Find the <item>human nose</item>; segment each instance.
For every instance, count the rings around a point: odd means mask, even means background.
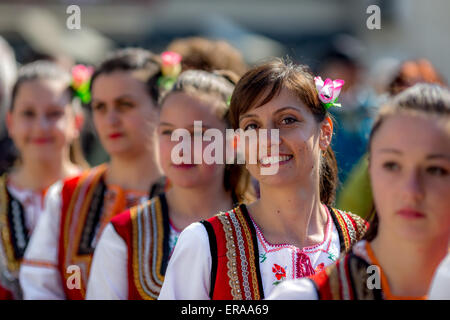
[[[39,129],[45,131],[49,129],[51,124],[51,122],[46,115],[40,115],[38,119],[38,125]]]
[[[115,109],[111,109],[107,111],[106,118],[107,123],[113,126],[118,124],[120,121],[119,122],[119,117],[118,113]]]
[[[419,170],[414,170],[406,174],[405,180],[403,184],[401,192],[402,196],[405,201],[414,203],[419,201],[423,198],[424,194],[423,183],[421,175]]]

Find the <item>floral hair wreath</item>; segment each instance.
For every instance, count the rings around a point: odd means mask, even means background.
[[[344,84],[344,80],[339,79],[333,80],[327,78],[324,82],[320,76],[316,76],[314,79],[317,91],[318,91],[319,98],[323,106],[327,110],[331,107],[341,107],[341,104],[337,102],[339,95]]]
[[[178,76],[181,72],[182,68],[181,67],[181,63],[182,57],[180,54],[170,51],[166,51],[161,54],[162,65],[161,68],[162,77],[161,75],[158,79],[158,86],[166,90],[170,90],[176,81]]]
[[[80,99],[82,103],[86,104],[90,102],[91,98],[90,89],[90,83],[92,75],[94,71],[94,68],[90,66],[86,66],[81,64],[76,64],[78,65],[73,66],[71,70],[72,77],[72,81],[71,85],[74,91],[76,96]]]

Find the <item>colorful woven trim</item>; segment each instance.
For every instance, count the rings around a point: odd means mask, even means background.
[[[315,275],[310,278],[314,285],[318,294],[320,300],[377,300],[382,299],[382,294],[380,289],[369,289],[367,283],[368,277],[367,268],[369,267],[369,263],[352,253],[348,253],[340,259],[334,264],[330,265],[321,272]]]
[[[79,251],[81,240],[82,242],[83,231],[86,225],[86,221],[95,190],[97,189],[99,182],[106,170],[106,165],[102,165],[93,169],[85,171],[80,177],[70,195],[66,195],[63,189],[63,202],[68,204],[67,209],[62,213],[61,228],[62,248],[60,248],[60,260],[59,264],[64,283],[66,283],[71,274],[65,272],[70,265],[78,265],[81,270],[81,288],[79,292],[83,298],[85,295],[86,286],[92,259],[92,253],[84,254]],[[66,293],[75,293],[76,290],[73,289]]]
[[[358,241],[361,240],[368,228],[368,224],[365,220],[358,216],[354,214],[347,212],[342,211],[334,208],[328,207],[339,234],[341,246],[341,253],[348,252],[353,245]]]
[[[257,242],[254,236],[255,232],[252,228],[251,221],[244,215],[245,206],[241,206],[229,211],[216,216],[222,224],[226,239],[227,273],[232,296],[234,300],[257,300],[262,299],[263,295],[259,277],[259,269],[257,263]]]
[[[167,205],[164,195],[160,195],[142,205],[136,206],[130,209],[130,215],[132,223],[133,259],[133,274],[135,286],[142,298],[148,300],[154,300],[158,298],[163,282],[168,260],[168,233],[167,226],[169,226]]]
[[[18,281],[18,275],[21,261],[29,240],[28,233],[25,223],[24,210],[20,202],[12,197],[7,190],[6,181],[6,173],[0,179],[0,267],[0,286],[11,292],[16,299],[21,299],[21,290]]]

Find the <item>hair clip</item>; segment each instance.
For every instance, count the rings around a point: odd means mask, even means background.
[[[161,70],[162,76],[159,77],[158,82],[158,86],[163,88],[167,90],[170,90],[176,81],[177,77],[181,72],[181,63],[182,57],[180,54],[170,51],[166,51],[161,54],[162,65]]]
[[[81,64],[74,65],[71,70],[72,80],[71,85],[75,92],[76,96],[78,96],[82,102],[82,103],[86,104],[90,102],[91,98],[90,89],[90,83],[91,77],[94,71],[94,68],[90,66],[86,66]]]
[[[327,110],[331,107],[341,107],[342,104],[336,103],[340,93],[341,89],[345,82],[341,79],[337,79],[333,81],[327,78],[324,82],[319,75],[314,78],[317,91],[318,91],[319,98],[326,110]]]

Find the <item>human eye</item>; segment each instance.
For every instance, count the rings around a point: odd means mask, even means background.
[[[247,123],[249,124],[245,124],[244,127],[244,131],[251,130],[256,130],[257,128],[257,124],[255,123]]]
[[[55,110],[48,112],[47,115],[49,118],[54,119],[59,118],[64,114],[62,110]]]
[[[284,125],[288,125],[292,124],[296,122],[298,122],[298,121],[295,117],[291,116],[286,116],[282,118],[280,122]]]
[[[21,112],[21,113],[23,117],[28,118],[33,118],[35,116],[35,112],[33,110],[29,109],[26,109]]]
[[[97,112],[101,112],[105,110],[106,108],[105,104],[100,102],[96,102],[98,103],[92,103],[92,105],[91,106],[93,111]]]
[[[163,135],[170,135],[172,134],[172,130],[168,129],[164,129],[160,131],[160,134]]]
[[[448,170],[440,166],[432,165],[434,166],[429,166],[426,168],[426,172],[431,175],[434,176],[440,177],[447,176],[449,172],[448,171]]]
[[[134,107],[135,106],[134,102],[128,100],[122,99],[118,101],[117,106],[119,111],[125,111]]]
[[[388,171],[393,172],[399,171],[401,168],[399,164],[397,162],[393,161],[387,161],[382,164],[382,166],[383,168]]]

